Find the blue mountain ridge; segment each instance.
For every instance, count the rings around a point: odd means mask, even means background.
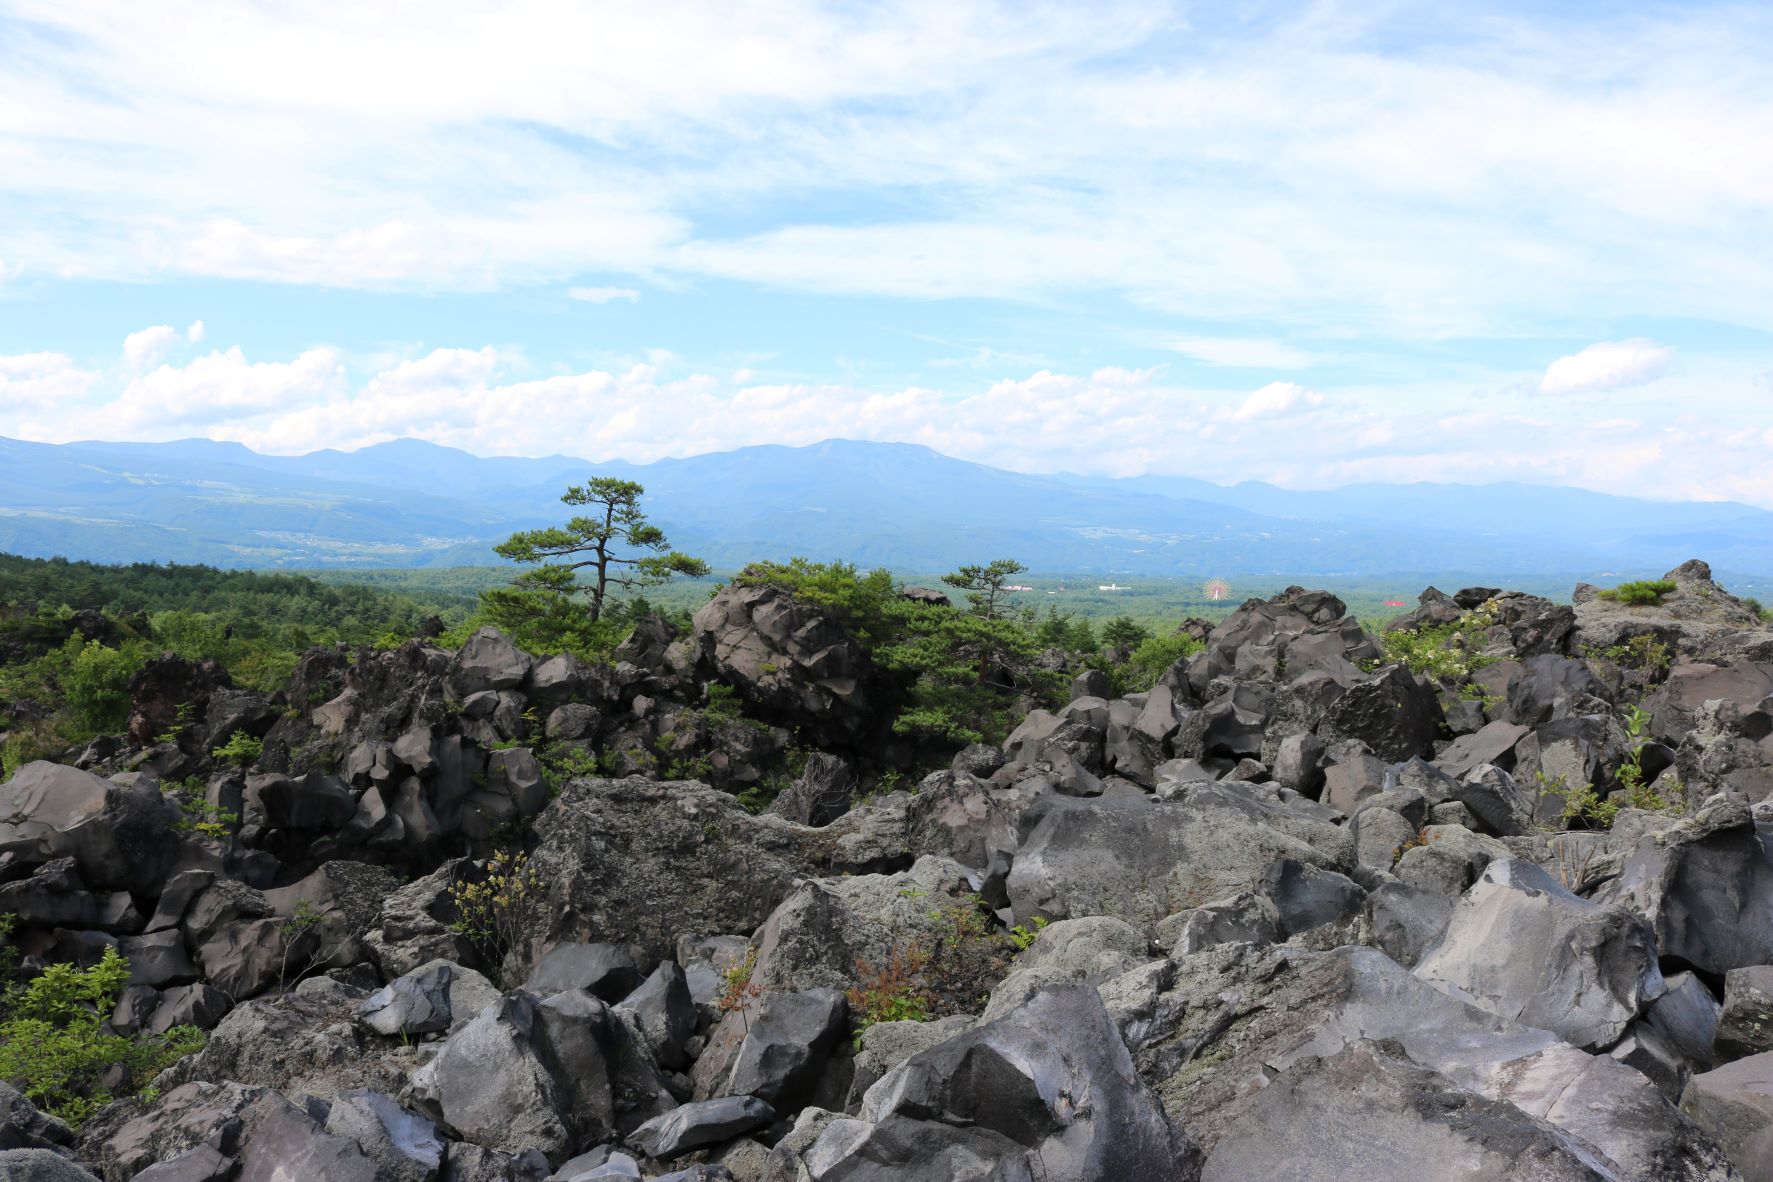
[[[236,443],[194,439],[163,443],[86,442],[54,445],[0,439],[0,551],[110,561],[188,561],[235,567],[453,565],[496,561],[489,547],[514,530],[561,521],[564,486],[597,473],[627,477],[646,485],[645,509],[680,547],[721,567],[797,555],[928,572],[997,557],[1015,557],[1037,571],[1192,577],[1205,573],[1349,576],[1436,571],[1595,575],[1614,570],[1659,572],[1700,553],[1722,571],[1773,573],[1773,512],[1727,502],[1672,503],[1520,483],[1362,485],[1304,493],[1255,482],[1224,486],[1180,475],[1114,479],[1017,473],[948,457],[921,445],[830,440],[804,447],[765,445],[643,464],[568,458],[485,457],[413,439],[291,456],[263,455]]]

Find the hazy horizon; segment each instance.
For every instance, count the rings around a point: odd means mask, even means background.
[[[1076,478],[1082,480],[1138,480],[1139,476],[1199,480],[1230,490],[1241,484],[1265,484],[1290,493],[1333,492],[1361,485],[1405,488],[1413,485],[1482,488],[1488,486],[1536,487],[1671,504],[1746,504],[1726,498],[1685,498],[1613,493],[1576,484],[1565,484],[1519,479],[1490,481],[1470,480],[1355,481],[1334,485],[1291,484],[1247,478],[1216,479],[1190,472],[1148,471],[1132,477],[1098,476],[1062,469],[1009,467],[948,455],[926,444],[907,440],[867,440],[836,436],[804,443],[754,443],[737,447],[659,456],[642,462],[622,455],[577,456],[558,451],[532,454],[489,451],[406,436],[364,442],[351,447],[316,448],[305,451],[281,452],[256,448],[240,441],[196,435],[166,440],[83,439],[50,445],[101,448],[108,446],[134,447],[198,443],[236,445],[264,458],[299,458],[321,454],[353,455],[392,445],[417,443],[486,460],[560,461],[590,465],[617,464],[639,467],[772,447],[803,451],[827,445],[861,443],[883,446],[918,448],[940,457],[1020,475]]]

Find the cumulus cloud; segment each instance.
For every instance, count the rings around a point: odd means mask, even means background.
[[[1556,360],[1547,368],[1539,384],[1540,393],[1554,395],[1604,391],[1645,384],[1663,376],[1667,372],[1673,356],[1673,350],[1643,339],[1632,339],[1615,342],[1603,342],[1588,346],[1577,353]]]
[[[94,385],[97,376],[81,369],[67,356],[59,353],[41,352],[21,355],[0,355],[0,434],[5,434],[9,419],[14,423],[28,422],[32,416],[48,412],[84,396]]]
[[[217,349],[142,372],[47,352],[0,357],[0,435],[60,442],[91,438],[161,440],[203,434],[283,455],[412,436],[482,454],[553,455],[644,461],[764,444],[806,445],[834,437],[923,444],[949,455],[1019,471],[1127,475],[1149,472],[1192,475],[1227,483],[1250,478],[1310,489],[1368,480],[1563,483],[1618,493],[1698,499],[1735,498],[1773,507],[1773,473],[1766,464],[1765,396],[1749,366],[1729,375],[1670,376],[1654,396],[1621,393],[1618,413],[1597,422],[1586,400],[1552,400],[1513,385],[1475,399],[1461,386],[1342,387],[1327,396],[1293,382],[1275,381],[1253,391],[1179,384],[1163,368],[1104,367],[1086,374],[1049,368],[963,388],[759,381],[741,372],[721,377],[662,351],[625,364],[544,375],[519,351],[490,347],[434,349],[354,366],[341,351],[319,346],[290,357],[253,358],[238,348]],[[1670,420],[1668,403],[1702,408]]]
[[[205,339],[206,329],[203,320],[197,320],[187,329],[186,339],[192,343],[200,343]]]
[[[639,292],[631,288],[608,286],[596,286],[592,287],[573,287],[568,289],[567,294],[570,299],[597,304],[619,301],[635,302],[639,301]]]
[[[1301,409],[1311,409],[1323,405],[1324,399],[1321,395],[1296,383],[1285,381],[1274,381],[1251,393],[1229,417],[1236,422],[1281,417]]]
[[[150,367],[160,362],[181,338],[180,334],[170,326],[158,325],[127,334],[123,344],[123,363],[132,370],[142,370]]]

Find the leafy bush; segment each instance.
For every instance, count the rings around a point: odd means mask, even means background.
[[[1037,915],[1033,917],[1028,924],[1017,924],[1009,929],[1007,937],[1018,951],[1025,951],[1034,944],[1048,923],[1045,918]]]
[[[893,946],[887,964],[877,967],[860,957],[855,962],[858,984],[847,991],[847,996],[855,1025],[855,1045],[859,1050],[864,1032],[874,1024],[899,1021],[927,1021],[931,1016],[931,1001],[927,990],[917,980],[930,960],[930,952],[904,943]]]
[[[1590,646],[1583,650],[1583,655],[1607,660],[1623,669],[1659,675],[1666,672],[1672,660],[1672,654],[1668,645],[1653,634],[1642,634],[1631,637],[1622,643],[1606,647]]]
[[[531,865],[526,854],[497,851],[486,865],[487,876],[482,882],[458,882],[451,886],[448,893],[460,917],[452,929],[465,936],[477,948],[496,981],[504,959],[517,945],[531,918],[537,913],[545,897],[546,885],[539,870]]]
[[[263,744],[261,740],[244,731],[236,731],[225,744],[211,749],[212,758],[244,768],[256,762],[262,754]]]
[[[716,1000],[716,1007],[721,1014],[740,1013],[748,1034],[749,1026],[749,1013],[763,992],[761,986],[752,980],[758,957],[758,948],[754,945],[748,948],[744,958],[727,968],[722,974],[722,992]]]
[[[1388,630],[1380,633],[1380,642],[1387,661],[1406,665],[1413,673],[1453,682],[1461,681],[1498,658],[1484,654],[1487,630],[1498,622],[1494,603],[1487,603],[1462,614],[1451,623],[1410,629]]]
[[[894,732],[956,745],[1001,739],[1025,711],[1024,693],[1042,701],[1056,694],[1064,678],[1036,662],[1043,647],[1031,613],[1005,610],[1003,584],[1019,567],[1007,560],[964,568],[943,580],[968,592],[971,610],[914,602],[903,598],[890,572],[880,568],[864,575],[847,562],[819,563],[798,557],[787,563],[755,562],[734,579],[741,585],[775,585],[824,612],[855,635],[897,682],[899,701],[893,725]]]
[[[1600,598],[1621,603],[1630,606],[1651,606],[1660,605],[1664,598],[1678,590],[1676,581],[1665,580],[1631,581],[1598,593]]]
[[[69,964],[52,965],[23,987],[10,990],[5,1000],[5,1018],[0,1023],[0,1078],[18,1088],[37,1106],[76,1127],[115,1096],[135,1093],[159,1070],[203,1045],[204,1035],[192,1026],[175,1027],[162,1036],[122,1036],[102,1029],[130,973],[127,961],[110,947],[96,965],[83,970]]]
[[[887,642],[904,628],[912,612],[938,610],[905,602],[891,573],[882,567],[861,575],[855,565],[842,562],[819,563],[797,556],[786,563],[758,562],[748,565],[735,576],[734,583],[746,586],[775,585],[799,601],[817,607],[871,648]]]
[[[131,704],[129,682],[142,663],[143,653],[109,648],[96,640],[82,642],[76,633],[70,637],[62,652],[65,663],[61,680],[63,692],[75,726],[84,732],[93,733],[120,730],[127,720]]]
[[[1152,635],[1150,630],[1124,615],[1111,618],[1102,628],[1102,643],[1112,648],[1135,647],[1150,639]]]
[[[1201,651],[1205,647],[1202,642],[1185,633],[1166,636],[1151,636],[1139,643],[1125,663],[1117,666],[1111,671],[1116,691],[1122,695],[1151,689],[1172,665]]]
[[[196,776],[163,788],[163,795],[177,806],[181,815],[174,828],[180,831],[199,833],[212,838],[224,838],[238,826],[240,818],[236,811],[209,806],[206,796],[206,784]]]

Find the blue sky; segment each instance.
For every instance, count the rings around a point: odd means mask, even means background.
[[[649,459],[763,442],[807,443],[835,435],[923,442],[954,455],[1027,471],[1171,472],[1318,487],[1360,480],[1534,480],[1652,496],[1773,501],[1773,8],[1750,5],[763,3],[300,4],[0,0],[0,434],[37,439],[218,437],[281,453],[415,435],[479,452]]]

